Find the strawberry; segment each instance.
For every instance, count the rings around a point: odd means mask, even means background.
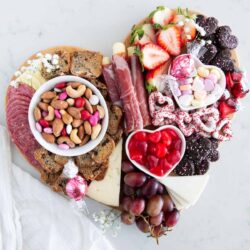
[[[154,30],[152,25],[150,24],[143,24],[142,26],[133,28],[131,35],[131,44],[136,45],[143,46],[149,43],[156,43],[155,31]]]
[[[163,6],[158,6],[155,11],[154,11],[148,16],[150,17],[153,24],[157,24],[163,26],[169,24],[172,20],[174,16],[174,11],[168,8]]]
[[[161,30],[158,35],[157,39],[157,43],[171,55],[176,56],[180,55],[181,51],[182,44],[181,39],[181,31],[177,27],[173,26],[171,27],[170,27],[165,30]]]
[[[236,112],[237,111],[236,107],[229,105],[227,102],[223,101],[221,102],[220,103],[218,109],[219,109],[221,118],[223,119],[230,116],[232,114]]]
[[[143,65],[146,69],[150,70],[154,69],[164,63],[170,58],[169,54],[165,51],[159,46],[151,43],[144,45],[141,50],[142,57],[141,61],[142,60]]]
[[[197,32],[194,21],[193,20],[189,20],[191,21],[185,23],[183,30],[184,32],[183,31],[184,38],[186,41],[187,42],[193,41],[196,38]]]
[[[156,77],[163,74],[167,74],[169,66],[170,66],[171,60],[168,60],[167,62],[163,64],[152,70],[148,71],[146,75],[146,79],[147,83],[153,86],[156,86],[156,80],[155,82]]]

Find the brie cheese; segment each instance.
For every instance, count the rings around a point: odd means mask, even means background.
[[[103,180],[99,181],[92,181],[88,187],[87,196],[95,200],[110,206],[119,206],[120,186],[121,172],[122,150],[122,141],[121,139],[112,153],[109,158],[109,166],[107,170],[106,174]]]

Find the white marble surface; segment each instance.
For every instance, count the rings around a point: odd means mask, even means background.
[[[2,1],[0,20],[0,78],[2,89],[0,93],[0,123],[5,125],[4,100],[6,88],[11,75],[22,61],[34,52],[50,46],[61,45],[75,45],[101,51],[105,54],[110,55],[112,44],[117,41],[122,40],[132,25],[149,13],[155,6],[167,4],[171,7],[184,6],[218,17],[222,23],[230,25],[235,33],[240,39],[239,53],[242,65],[249,73],[250,48],[249,44],[250,36],[248,25],[250,12],[250,0],[200,0],[158,1],[126,0],[122,1],[114,0],[74,0],[70,1],[50,0],[37,1],[29,0],[17,1],[19,0]],[[179,223],[173,232],[160,241],[160,246],[156,247],[154,240],[146,238],[143,234],[139,233],[135,227],[123,226],[121,234],[116,238],[109,237],[117,250],[137,250],[166,249],[177,250],[181,249],[192,250],[197,249],[208,250],[212,249],[221,250],[250,249],[250,158],[249,154],[250,142],[250,120],[249,115],[250,97],[243,102],[243,111],[238,114],[234,122],[234,140],[221,146],[221,159],[218,163],[214,164],[210,183],[196,206],[183,213]],[[37,176],[36,172],[24,161],[13,147],[16,162],[26,170]],[[92,203],[92,209],[96,204]]]

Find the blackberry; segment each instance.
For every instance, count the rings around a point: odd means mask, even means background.
[[[191,176],[195,174],[195,172],[194,163],[185,156],[184,156],[182,160],[180,162],[176,167],[175,169],[175,173],[180,176]]]
[[[195,164],[195,174],[198,175],[203,175],[208,171],[209,167],[209,165],[210,165],[208,160],[204,160],[202,161],[198,164]]]

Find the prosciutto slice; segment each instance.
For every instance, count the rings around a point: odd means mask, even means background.
[[[116,54],[114,54],[112,58],[112,63],[115,74],[115,76],[117,80],[117,85],[120,91],[120,97],[122,101],[123,107],[125,114],[125,129],[126,133],[128,133],[132,131],[142,129],[143,127],[143,120],[140,112],[139,105],[136,95],[132,80],[131,73],[129,66],[126,60],[123,56]]]
[[[119,104],[120,100],[119,89],[118,91],[115,75],[113,68],[112,63],[108,63],[110,64],[104,64],[102,67],[102,71],[105,82],[107,86],[109,96],[113,104]]]
[[[147,95],[146,90],[144,86],[144,81],[141,64],[137,55],[131,55],[129,58],[129,63],[130,63],[132,79],[136,94],[139,105],[139,107],[143,121],[143,125],[144,127],[149,125],[151,124],[151,120],[148,107]]]

